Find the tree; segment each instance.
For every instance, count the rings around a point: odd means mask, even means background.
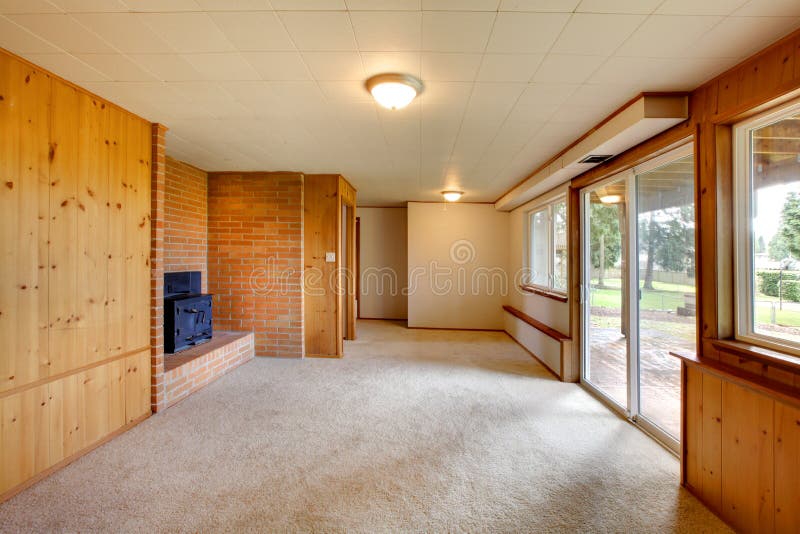
[[[618,262],[621,254],[621,235],[619,223],[619,213],[620,207],[616,205],[607,205],[600,203],[592,203],[591,207],[590,220],[590,245],[592,266],[598,271],[598,287],[604,287],[605,269],[612,267]]]
[[[767,250],[767,248],[763,234],[762,236],[759,236],[756,242],[755,252],[758,253],[765,253]]]
[[[789,248],[784,238],[779,231],[773,237],[770,241],[768,247],[768,257],[774,261],[782,261],[790,256]]]
[[[670,208],[652,211],[648,218],[640,217],[639,230],[639,237],[640,249],[647,250],[647,258],[643,288],[653,290],[653,273],[656,265],[667,271],[682,272],[692,275],[694,271],[694,211],[692,205],[685,205],[678,208]]]
[[[784,257],[800,258],[800,195],[791,191],[788,195],[782,210],[779,228],[777,235],[781,236],[782,244],[789,253]]]

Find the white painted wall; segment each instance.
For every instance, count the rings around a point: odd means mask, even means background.
[[[569,305],[546,297],[522,292],[515,287],[509,295],[506,303],[566,335],[570,335],[569,314]],[[531,201],[510,212],[509,233],[509,270],[516,272],[523,268],[527,251],[527,225],[528,213],[562,193],[568,192],[565,186]],[[560,344],[523,322],[506,313],[506,331],[555,372],[560,375]]]
[[[508,266],[509,254],[508,244],[509,214],[497,211],[493,205],[460,203],[421,203],[409,202],[408,207],[408,274],[409,278],[408,323],[411,327],[479,329],[504,329],[503,307],[506,297],[502,289],[507,291],[513,283],[509,278]]]
[[[359,207],[356,212],[360,220],[360,248],[361,292],[359,301],[360,318],[407,319],[407,298],[405,291],[407,284],[407,208],[379,208]]]

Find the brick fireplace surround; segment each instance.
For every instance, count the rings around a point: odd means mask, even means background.
[[[165,156],[165,126],[154,123],[153,132],[151,219],[151,358],[152,374],[151,405],[153,412],[160,412],[239,365],[259,356],[303,357],[302,263],[303,257],[303,175],[298,173],[209,173]],[[163,330],[163,286],[164,272],[201,271],[203,291],[214,294],[214,338],[210,342],[174,355],[164,355]]]

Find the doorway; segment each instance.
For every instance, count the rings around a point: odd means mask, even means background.
[[[583,352],[582,382],[609,404],[677,452],[680,434],[680,363],[668,353],[675,350],[687,353],[696,353],[697,328],[696,319],[694,158],[690,143],[581,191]]]

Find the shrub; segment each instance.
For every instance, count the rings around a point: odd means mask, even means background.
[[[759,284],[759,288],[762,294],[775,297],[779,297],[779,284],[782,284],[782,296],[786,301],[800,302],[800,274],[784,271],[781,278],[781,271],[758,271],[756,274]]]

